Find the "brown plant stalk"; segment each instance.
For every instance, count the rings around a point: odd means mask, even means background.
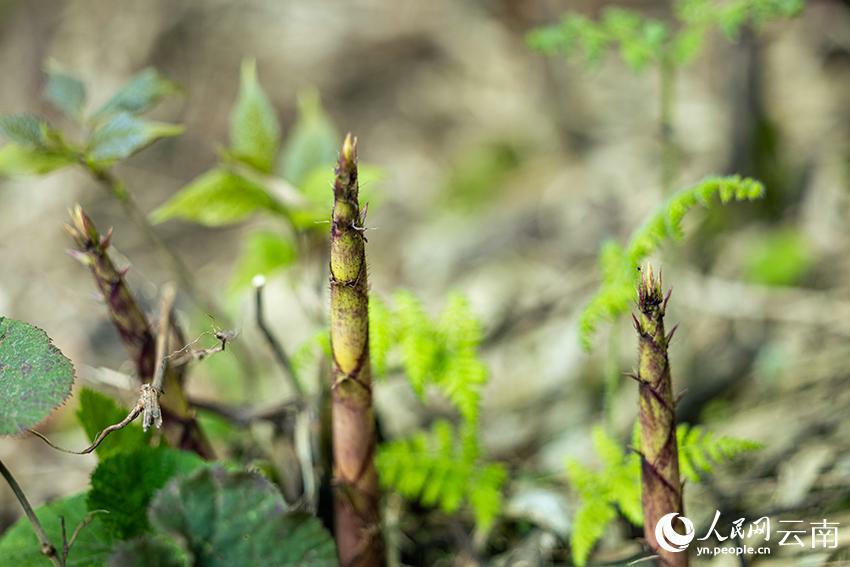
[[[686,567],[688,563],[687,551],[668,551],[660,546],[656,538],[656,527],[660,519],[670,513],[683,514],[682,485],[680,478],[675,413],[675,399],[673,393],[668,355],[668,346],[675,329],[665,335],[664,317],[670,294],[664,295],[660,276],[656,278],[650,265],[641,272],[641,279],[638,285],[638,315],[633,317],[635,328],[639,336],[639,364],[637,376],[640,392],[640,440],[643,514],[645,538],[652,551],[657,554],[662,564],[668,567]]]
[[[360,209],[356,146],[356,139],[349,134],[344,141],[335,173],[330,255],[331,337],[333,358],[332,383],[332,419],[334,474],[335,529],[340,561],[342,567],[379,566],[385,564],[385,551],[380,520],[378,480],[374,462],[376,443],[376,427],[372,404],[372,384],[369,351],[368,295],[364,218]]]
[[[150,323],[136,301],[124,278],[124,272],[118,270],[107,253],[112,235],[111,229],[101,236],[90,219],[78,204],[71,214],[71,223],[65,227],[77,248],[71,251],[72,256],[88,267],[107,306],[110,316],[135,367],[139,379],[145,383],[152,383],[158,368],[165,363],[163,354],[158,355],[155,334]],[[179,447],[193,451],[206,458],[213,458],[213,452],[197,421],[184,393],[181,380],[184,367],[168,363],[164,368],[161,402],[163,410],[170,418],[167,430],[175,430],[175,426],[180,426],[173,439]],[[160,333],[174,334],[175,325],[166,323]],[[165,347],[173,338],[169,336],[161,338],[161,350],[166,352]]]

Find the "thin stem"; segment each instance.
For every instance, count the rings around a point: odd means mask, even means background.
[[[6,466],[0,460],[0,472],[16,496],[32,526],[41,545],[41,552],[55,565],[59,567],[64,567],[64,561],[56,553],[56,549],[50,541],[22,489]]]
[[[267,324],[264,317],[263,294],[265,283],[265,278],[261,276],[257,276],[254,281],[255,291],[255,304],[256,322],[270,348],[271,348],[276,360],[286,375],[294,392],[298,398],[302,398],[304,394],[303,388],[297,376],[297,374],[290,358]]]

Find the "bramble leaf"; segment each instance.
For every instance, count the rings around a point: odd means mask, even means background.
[[[0,564],[21,567],[51,567],[51,561],[41,553],[41,548],[28,518],[22,517],[5,532],[0,539]],[[112,537],[104,530],[102,521],[106,514],[95,514],[88,525],[82,528],[69,553],[66,567],[104,567],[113,543]],[[70,534],[84,519],[88,513],[85,492],[57,500],[38,508],[34,511],[53,545],[61,545],[60,516],[64,518],[66,529]]]
[[[155,69],[148,68],[135,75],[109,100],[95,113],[94,117],[99,119],[111,114],[127,113],[136,114],[142,113],[151,108],[164,97],[178,92],[179,88],[173,83],[159,75]]]
[[[264,231],[250,235],[244,246],[243,252],[236,269],[231,284],[231,290],[234,291],[248,286],[256,275],[268,276],[291,265],[296,258],[296,248],[291,240],[275,232]]]
[[[88,159],[100,164],[106,164],[129,157],[159,139],[176,136],[183,132],[183,127],[179,125],[143,120],[127,112],[122,112],[107,119],[96,127],[88,141]]]
[[[73,163],[73,159],[69,156],[46,150],[32,148],[14,143],[8,143],[0,148],[0,175],[13,177],[17,176],[38,175],[46,174],[62,168]]]
[[[196,178],[150,215],[153,223],[160,223],[173,218],[180,218],[208,226],[221,226],[235,223],[245,220],[257,211],[268,211],[278,214],[284,214],[285,210],[282,204],[269,194],[263,186],[222,168],[215,168]]]
[[[330,119],[322,107],[318,93],[314,89],[298,95],[298,117],[287,139],[279,160],[278,169],[281,175],[292,184],[300,188],[310,173],[319,168],[328,173],[332,172],[337,156],[340,136]]]
[[[274,160],[278,150],[280,137],[280,129],[275,111],[257,79],[256,61],[247,60],[242,63],[239,95],[230,118],[230,134],[231,152],[233,156],[265,173],[270,173],[273,168]]]
[[[79,407],[76,414],[91,443],[103,429],[121,421],[128,415],[129,411],[116,403],[113,399],[88,388],[83,388],[79,394]],[[131,452],[148,445],[152,432],[145,433],[140,425],[136,423],[132,423],[122,429],[113,432],[99,444],[95,451],[100,460],[105,459],[117,453],[124,453]]]
[[[188,474],[203,466],[205,462],[195,454],[163,447],[154,448],[145,446],[128,453],[118,453],[102,461],[91,476],[91,489],[88,495],[88,504],[90,509],[103,509],[110,512],[103,517],[104,528],[118,539],[128,539],[149,530],[147,507],[156,492],[174,476]]]
[[[45,96],[70,119],[77,121],[81,118],[86,99],[86,89],[81,80],[65,71],[55,63],[50,63],[47,70],[48,78],[45,88]]]
[[[0,317],[0,378],[4,386],[0,389],[0,435],[16,434],[37,424],[65,401],[70,395],[75,376],[74,366],[52,342],[44,331],[21,321]]]
[[[308,565],[319,567],[338,566],[334,542],[316,518],[304,513],[286,511],[286,505],[278,489],[260,475],[246,472],[228,472],[220,467],[209,467],[198,471],[190,477],[175,479],[159,492],[151,504],[149,516],[153,526],[160,532],[171,536],[192,551],[195,564],[216,567],[235,565],[274,565],[282,567]]]

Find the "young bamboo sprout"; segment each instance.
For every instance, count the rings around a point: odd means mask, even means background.
[[[668,345],[676,328],[665,335],[664,316],[670,293],[663,295],[661,277],[656,278],[649,266],[642,271],[639,284],[638,315],[633,317],[635,328],[639,336],[639,364],[637,378],[640,390],[640,439],[642,490],[642,504],[644,516],[644,533],[649,546],[660,558],[662,564],[668,567],[686,567],[688,563],[687,551],[673,552],[660,546],[656,538],[656,526],[663,517],[671,513],[683,514],[682,485],[680,481],[674,398],[668,357]]]
[[[332,415],[334,474],[335,528],[340,561],[343,567],[369,567],[383,565],[385,552],[380,520],[378,480],[374,462],[376,439],[376,428],[372,404],[372,384],[369,351],[368,295],[364,226],[358,196],[356,141],[350,134],[345,137],[335,174],[330,257],[331,339],[333,356]]]
[[[141,381],[152,385],[158,368],[165,362],[158,360],[156,339],[150,323],[136,301],[124,278],[124,273],[116,268],[108,254],[112,231],[100,236],[96,227],[78,204],[71,213],[71,224],[64,226],[77,248],[70,251],[71,255],[89,268],[106,303],[110,315]],[[174,419],[173,425],[183,425],[178,444],[182,447],[194,451],[207,458],[213,458],[212,449],[202,431],[185,397],[180,378],[182,369],[168,363],[164,368],[158,369],[165,374],[159,378],[164,380],[163,394],[160,400],[163,410]],[[168,337],[162,336],[162,348],[170,342]],[[165,325],[164,333],[170,333],[170,325]],[[155,415],[150,415],[153,422],[157,420]],[[163,384],[156,384],[158,390]]]

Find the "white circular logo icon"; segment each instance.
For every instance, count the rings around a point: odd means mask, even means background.
[[[660,547],[667,551],[676,553],[685,550],[690,542],[695,538],[695,531],[693,523],[687,518],[676,513],[669,513],[662,517],[658,522],[655,529],[655,537]],[[673,527],[673,521],[677,516],[685,529],[685,534],[679,534]]]

